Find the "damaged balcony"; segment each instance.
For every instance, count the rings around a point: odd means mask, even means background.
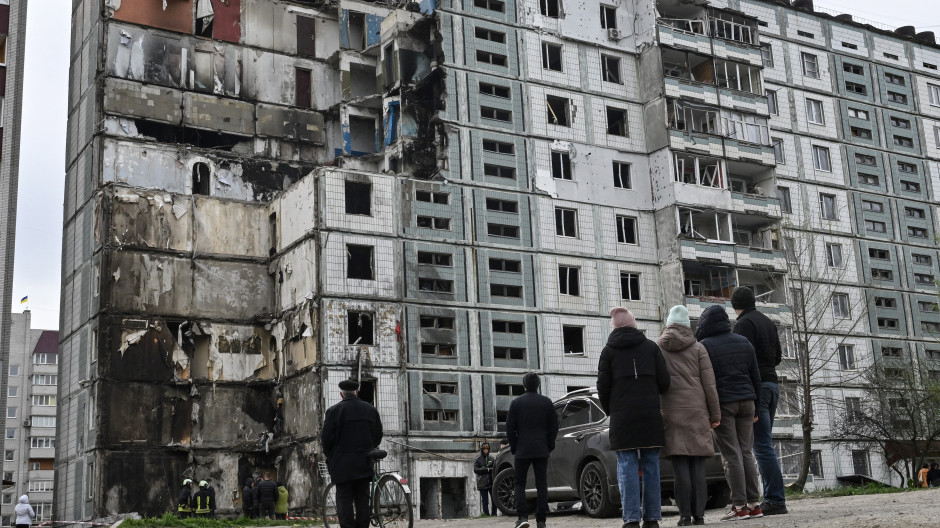
[[[713,210],[708,210],[686,207],[676,207],[678,236],[681,240],[681,258],[687,260],[697,260],[717,262],[735,264],[735,252],[730,213]]]
[[[690,48],[703,53],[711,53],[711,46],[709,35],[709,23],[705,4],[697,5],[691,2],[682,2],[678,0],[659,0],[657,4],[658,18],[659,42],[664,45],[676,45]]]
[[[779,201],[776,195],[777,194],[774,168],[758,164],[736,161],[726,161],[725,164],[728,170],[732,202],[731,209],[742,213],[755,214],[775,219],[779,219],[781,215]]]
[[[670,134],[670,146],[675,150],[685,150],[715,157],[720,157],[724,156],[723,143],[720,135],[720,110],[714,107],[675,99],[668,99],[666,105],[666,124]]]

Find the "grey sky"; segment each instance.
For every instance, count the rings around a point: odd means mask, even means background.
[[[28,12],[26,61],[15,263],[13,293],[13,312],[21,312],[24,308],[18,301],[24,296],[29,295],[33,328],[58,329],[60,286],[62,222],[70,33],[71,0],[30,0]],[[940,4],[934,0],[828,0],[815,2],[815,6],[852,14],[865,19],[892,26],[913,25],[919,30],[932,30],[940,34]]]

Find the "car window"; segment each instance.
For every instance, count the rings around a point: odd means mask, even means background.
[[[567,428],[590,423],[591,419],[591,409],[592,405],[586,400],[579,399],[569,401],[564,408],[559,425],[560,428]]]
[[[591,422],[594,423],[604,420],[607,416],[595,401],[591,401]]]

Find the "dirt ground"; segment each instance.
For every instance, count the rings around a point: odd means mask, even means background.
[[[719,518],[725,510],[711,510],[706,512],[706,525],[722,526],[783,528],[821,527],[834,528],[930,528],[940,527],[940,487],[901,493],[793,500],[788,503],[789,514],[739,521],[719,523]],[[619,528],[623,522],[619,518],[593,519],[579,514],[553,513],[548,516],[547,528]],[[415,528],[481,528],[488,527],[511,528],[515,519],[501,516],[497,517],[451,520],[423,520],[415,522]],[[678,510],[674,507],[664,507],[662,527],[675,527],[678,521]],[[529,518],[535,528],[534,515]]]

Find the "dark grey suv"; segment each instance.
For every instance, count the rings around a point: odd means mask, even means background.
[[[609,418],[601,408],[596,389],[585,389],[570,393],[554,403],[559,420],[559,429],[555,448],[549,459],[547,474],[549,501],[554,502],[581,500],[583,511],[592,517],[606,517],[616,515],[620,508],[620,496],[617,480],[616,454],[609,449]],[[514,458],[507,446],[498,453],[495,462],[494,496],[497,507],[506,515],[515,515],[514,488]],[[708,486],[708,508],[718,508],[727,505],[731,493],[725,480],[720,457],[716,455],[707,461],[705,467]],[[673,473],[669,459],[661,459],[661,485],[663,499],[673,495]],[[527,484],[526,496],[530,502],[535,498],[534,478],[530,469]]]

